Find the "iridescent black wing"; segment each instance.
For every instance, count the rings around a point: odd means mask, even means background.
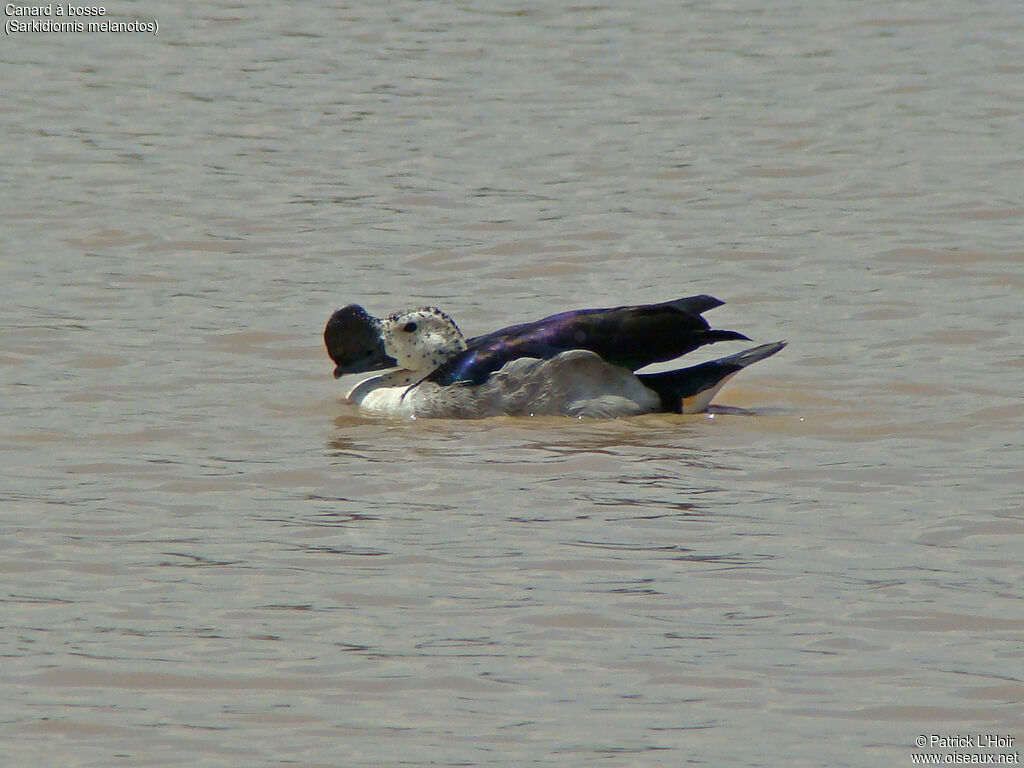
[[[459,383],[480,384],[511,360],[526,357],[548,359],[566,350],[581,349],[592,351],[608,362],[632,370],[681,356],[703,345],[725,340],[748,340],[747,336],[731,331],[711,330],[701,313],[725,303],[711,296],[700,295],[657,304],[569,311],[534,322],[517,325],[469,340],[468,348],[426,378],[441,385]]]

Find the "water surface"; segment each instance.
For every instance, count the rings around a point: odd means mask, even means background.
[[[595,6],[394,3],[383,9],[218,3],[109,9],[160,20],[160,34],[8,36],[0,52],[9,103],[3,111],[0,346],[3,397],[0,565],[3,569],[0,734],[10,765],[797,765],[908,765],[919,733],[995,733],[1022,738],[1022,337],[1024,29],[1016,2],[701,5],[656,2]],[[707,292],[729,302],[708,316],[761,342],[789,338],[786,351],[736,377],[712,414],[594,422],[557,419],[415,422],[364,419],[343,404],[319,335],[332,309],[355,300],[377,314],[427,302],[445,307],[470,335],[569,308],[656,301]]]

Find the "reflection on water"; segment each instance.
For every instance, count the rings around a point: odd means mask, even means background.
[[[298,8],[257,2],[238,8],[162,8],[160,36],[18,35],[5,42],[4,63],[17,87],[1,117],[5,138],[0,320],[3,426],[0,451],[2,738],[10,765],[223,765],[592,765],[597,758],[624,765],[900,765],[920,733],[991,733],[1024,738],[1021,726],[1021,385],[1021,161],[1020,24],[1016,4],[836,4],[764,9],[667,5],[490,8],[473,4]],[[732,380],[709,414],[596,421],[503,418],[474,422],[368,420],[343,404],[319,335],[333,308],[355,300],[377,314],[427,302],[445,307],[470,335],[570,308],[656,301],[705,292],[727,300],[712,320],[763,341],[790,338],[786,351]]]

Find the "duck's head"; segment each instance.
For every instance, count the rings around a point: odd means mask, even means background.
[[[430,306],[394,313],[382,321],[381,333],[385,350],[401,367],[414,371],[431,372],[467,348],[465,338],[452,319],[439,309]]]
[[[336,365],[334,372],[335,378],[348,373],[361,373],[395,367],[397,362],[386,353],[382,337],[382,321],[366,312],[360,305],[350,304],[336,311],[327,323],[324,333],[325,344],[329,355]]]

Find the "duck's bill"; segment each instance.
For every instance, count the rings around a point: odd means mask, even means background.
[[[375,358],[371,360],[367,357],[362,358],[362,361],[346,363],[338,363],[334,369],[333,374],[334,378],[339,378],[344,375],[349,374],[369,372],[377,371],[397,367],[397,361],[386,355],[379,358]]]
[[[347,374],[376,371],[397,366],[397,362],[386,353],[380,330],[380,321],[368,313],[358,305],[352,304],[337,310],[328,321],[324,333],[324,339],[328,354],[335,364],[334,378]]]

